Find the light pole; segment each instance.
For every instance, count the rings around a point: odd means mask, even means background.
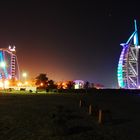
[[[22,72],[23,79],[24,77],[24,82],[26,82],[27,74],[25,71],[23,74]]]

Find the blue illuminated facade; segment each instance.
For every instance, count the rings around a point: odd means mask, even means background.
[[[0,75],[0,79],[4,78],[8,79],[8,73],[6,67],[6,65],[1,65],[4,64],[5,60],[4,53],[1,49],[0,51],[0,68],[1,70]]]
[[[126,45],[127,46],[123,46],[123,49],[121,53],[118,65],[118,72],[117,70],[118,77],[118,81],[119,87],[123,88],[126,87],[126,83],[124,79],[124,70],[123,66],[125,65],[125,58],[126,58],[128,54],[128,49],[130,48]]]
[[[139,45],[138,40],[138,33],[137,29],[136,20],[134,20],[135,27],[135,31],[133,33],[129,38],[126,43],[119,44],[123,47],[123,48],[121,52],[121,54],[119,60],[117,72],[118,82],[118,86],[121,88],[128,88],[126,89],[133,88],[137,88],[138,86],[138,60],[139,48],[138,43]]]
[[[4,79],[6,80],[13,79],[13,78],[18,80],[19,78],[19,68],[17,58],[15,54],[16,53],[14,53],[8,49],[5,49],[1,48],[0,51],[0,79]]]

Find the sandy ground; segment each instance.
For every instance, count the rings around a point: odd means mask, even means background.
[[[94,93],[84,94],[63,94],[29,95],[21,95],[1,94],[0,97],[0,140],[140,140],[140,95],[136,94],[128,94],[118,93],[120,94],[112,93],[101,93],[103,92],[98,93]],[[97,117],[94,113],[91,115],[88,114],[88,105],[91,104],[93,108],[97,107],[103,110],[109,110],[113,119],[107,118],[103,124],[98,124]],[[84,106],[79,107],[79,102],[81,98],[84,102]]]
[[[123,93],[123,91],[121,91],[113,93],[113,89],[112,91],[102,92],[102,91],[97,94],[93,94],[83,95],[83,99],[90,104],[92,104],[93,108],[97,106],[101,109],[104,110],[108,110],[111,112],[112,118],[113,119],[107,120],[106,118],[106,120],[102,126],[100,127],[106,134],[111,136],[113,138],[111,139],[120,140],[140,140],[140,99],[140,95],[126,92],[128,93]],[[139,93],[139,92],[140,91],[136,92]]]

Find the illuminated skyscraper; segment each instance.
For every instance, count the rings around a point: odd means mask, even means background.
[[[8,49],[2,48],[0,48],[0,79],[17,79],[18,81],[19,77],[19,69],[18,62],[16,54],[15,46],[11,47],[10,45]]]
[[[138,88],[139,84],[138,77],[138,62],[139,48],[138,37],[138,33],[137,29],[136,20],[134,20],[135,28],[134,32],[132,34],[126,43],[119,44],[123,47],[119,60],[117,73],[118,79],[118,84],[120,88],[133,89]]]

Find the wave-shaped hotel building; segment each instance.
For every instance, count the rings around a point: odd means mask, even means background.
[[[140,46],[139,48],[138,36],[138,32],[137,27],[136,20],[134,20],[135,28],[134,32],[132,34],[129,38],[126,43],[119,44],[123,47],[121,53],[119,60],[117,72],[118,82],[118,84],[120,88],[131,89],[135,89],[139,88],[139,84],[138,67],[139,51]]]
[[[0,80],[4,79],[5,80],[13,79],[18,80],[19,80],[19,68],[18,61],[17,59],[15,46],[11,47],[10,45],[9,48],[0,48]]]

